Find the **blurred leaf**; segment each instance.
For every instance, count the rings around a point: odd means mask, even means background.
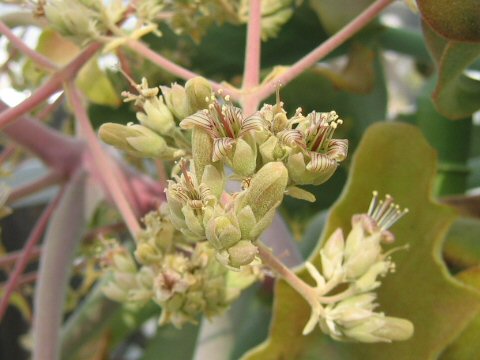
[[[324,76],[330,80],[334,85],[338,89],[360,94],[366,94],[373,90],[375,83],[375,69],[374,65],[375,58],[375,54],[373,50],[359,43],[353,43],[350,51],[347,65],[341,70],[334,69],[328,65],[319,65],[313,71]]]
[[[479,218],[480,220],[480,194],[478,195],[466,195],[450,196],[442,198],[442,202],[456,208],[461,215]]]
[[[480,220],[468,218],[460,218],[454,222],[447,234],[443,250],[443,256],[449,264],[458,269],[465,269],[471,267],[480,265]]]
[[[271,298],[260,285],[256,285],[242,292],[241,296],[233,305],[230,311],[235,327],[233,331],[235,339],[235,345],[234,350],[231,356],[231,360],[239,359],[246,351],[264,341],[268,334],[268,326],[271,315]]]
[[[84,67],[79,71],[76,82],[79,87],[91,103],[116,107],[121,103],[119,95],[111,83],[106,73],[99,68],[98,63],[98,57],[94,57],[84,65]],[[48,28],[41,33],[37,46],[36,51],[44,55],[59,66],[65,65],[75,58],[75,56],[79,54],[81,50],[77,45],[63,37],[52,29]],[[34,84],[39,84],[43,78],[47,75],[47,73],[39,71],[31,60],[27,60],[24,69],[24,75],[28,80]]]
[[[313,251],[319,244],[320,238],[327,221],[328,214],[328,210],[324,210],[319,212],[314,216],[310,220],[306,225],[306,228],[302,237],[299,243],[299,248],[302,255],[303,259],[307,259],[311,256]]]
[[[404,317],[412,321],[416,327],[414,337],[407,341],[389,344],[350,344],[331,341],[317,329],[315,333],[306,337],[300,334],[310,315],[310,308],[303,299],[283,281],[277,284],[274,311],[274,318],[269,339],[250,353],[245,359],[307,359],[311,358],[338,359],[393,359],[397,360],[426,359],[435,359],[449,342],[454,340],[480,308],[480,296],[450,276],[441,259],[441,247],[442,239],[454,217],[452,211],[446,207],[435,204],[431,199],[432,184],[435,173],[435,154],[417,129],[409,125],[396,123],[375,124],[366,133],[354,158],[348,184],[341,198],[332,209],[323,238],[339,227],[347,231],[350,227],[351,216],[356,213],[364,213],[368,206],[372,190],[392,194],[401,205],[410,208],[410,214],[393,227],[399,245],[410,243],[410,250],[395,254],[397,272],[385,278],[379,292],[381,310],[392,316]],[[307,279],[306,271],[302,270],[299,275]],[[319,264],[318,255],[313,262]]]
[[[98,58],[93,58],[82,68],[77,77],[76,82],[79,88],[86,96],[88,100],[95,104],[117,107],[122,103],[119,94],[112,84],[105,72],[100,69],[98,65]]]
[[[423,27],[426,43],[438,67],[438,78],[435,90],[433,94],[433,99],[438,111],[447,117],[453,119],[461,119],[470,115],[480,109],[480,80],[476,77],[468,76],[464,71],[473,64],[480,55],[480,44],[476,44],[453,41],[446,41],[437,34],[424,22]]]
[[[309,0],[310,5],[320,18],[323,25],[327,32],[331,34],[335,33],[360,13],[374,1],[372,0],[358,0],[354,1],[348,0]]]
[[[438,33],[448,39],[460,41],[480,42],[480,28],[479,24],[480,10],[480,2],[477,0],[464,0],[460,1],[444,0],[417,0],[417,5],[424,20]]]
[[[480,315],[477,311],[477,316],[473,319],[454,342],[448,346],[446,350],[441,355],[438,359],[445,360],[467,360],[476,359],[480,351],[480,342],[478,341],[480,337]],[[457,278],[466,284],[471,286],[480,291],[480,266],[476,266],[464,271],[456,276]]]
[[[169,325],[158,327],[156,335],[149,341],[145,350],[142,360],[152,360],[191,359],[194,353],[199,327],[196,325],[188,324],[179,329]]]

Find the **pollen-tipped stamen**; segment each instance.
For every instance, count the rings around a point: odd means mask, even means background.
[[[369,207],[367,214],[374,220],[379,228],[383,231],[388,229],[409,211],[407,208],[400,210],[400,206],[394,203],[393,202],[393,198],[388,194],[386,195],[384,200],[378,200],[378,192],[373,190],[373,196],[371,201]]]

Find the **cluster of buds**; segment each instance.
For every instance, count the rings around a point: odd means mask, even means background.
[[[186,241],[184,236],[174,229],[169,219],[168,209],[163,205],[159,210],[150,213],[144,218],[145,228],[138,236],[135,254],[136,262],[129,250],[115,242],[111,241],[103,252],[102,265],[109,275],[103,290],[106,296],[113,300],[124,303],[131,307],[144,305],[147,301],[155,301],[162,309],[160,324],[170,323],[180,328],[186,322],[196,323],[198,316],[204,314],[210,317],[220,314],[240,293],[241,289],[249,285],[259,277],[260,273],[253,266],[239,273],[231,273],[222,265],[216,261],[214,251],[205,241],[193,243]]]
[[[201,109],[206,108],[208,104],[203,100],[206,96],[210,96],[212,92],[210,85],[205,79],[198,77],[188,81],[184,87],[174,83],[170,88],[165,86],[150,88],[146,79],[142,79],[142,84],[134,84],[137,94],[133,94],[126,91],[122,93],[125,102],[134,102],[135,106],[142,109],[136,113],[139,123],[123,125],[115,123],[104,123],[99,130],[99,135],[103,141],[134,156],[170,160],[178,158],[187,154],[191,153],[191,144],[190,135],[179,127],[178,123],[183,119]],[[161,89],[163,96],[159,95]]]
[[[345,240],[341,229],[337,229],[326,242],[320,252],[321,264],[321,273],[310,263],[305,264],[307,269],[316,282],[316,287],[312,289],[315,301],[310,300],[312,308],[311,316],[304,329],[304,334],[310,333],[318,322],[322,331],[335,339],[345,341],[372,342],[388,342],[408,339],[413,333],[413,324],[405,319],[386,316],[382,313],[374,311],[377,306],[374,302],[376,298],[374,290],[382,284],[379,278],[393,271],[395,267],[390,256],[397,248],[383,254],[381,243],[391,243],[394,239],[393,234],[387,230],[409,210],[401,210],[388,194],[384,200],[378,200],[378,195],[375,191],[367,214],[353,215],[352,222],[352,229]],[[345,288],[342,292],[328,295],[341,285]]]

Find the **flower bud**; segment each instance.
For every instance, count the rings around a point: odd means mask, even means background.
[[[322,264],[323,275],[328,279],[332,278],[336,271],[341,268],[343,259],[344,245],[343,233],[341,229],[337,229],[327,240],[320,253]]]
[[[171,112],[174,114],[177,119],[182,120],[194,112],[190,108],[188,97],[185,89],[181,86],[177,84],[173,84],[170,88],[164,86],[160,86],[166,103]]]
[[[256,146],[252,139],[250,140],[251,146],[247,141],[249,140],[247,136],[245,136],[246,141],[242,138],[237,139],[233,152],[233,155],[231,161],[231,165],[234,172],[240,175],[244,176],[248,176],[254,173],[256,166]]]
[[[263,166],[252,178],[249,188],[245,191],[244,196],[240,198],[238,208],[242,208],[246,206],[250,206],[257,220],[261,219],[264,215],[281,201],[288,181],[288,174],[284,165],[280,162],[271,162]]]
[[[140,112],[137,113],[137,118],[141,124],[158,133],[162,135],[169,134],[175,126],[173,115],[165,104],[162,97],[153,97],[148,99],[144,103],[143,108],[146,113]]]
[[[230,264],[234,267],[238,267],[249,264],[253,261],[258,251],[257,246],[253,245],[251,241],[245,240],[241,240],[227,250],[229,255]]]
[[[238,224],[232,215],[228,216],[224,215],[220,215],[211,219],[208,223],[206,230],[206,236],[209,242],[215,249],[219,250],[227,248],[236,244],[241,238],[241,233]]]
[[[185,88],[192,113],[207,108],[212,94],[212,89],[209,81],[202,77],[194,77],[186,82]]]
[[[369,343],[399,341],[406,340],[413,335],[413,324],[408,320],[392,317],[386,317],[380,314],[374,314],[358,325],[354,327],[344,330],[344,335],[353,340]]]
[[[109,144],[136,156],[157,158],[172,159],[183,155],[183,150],[174,149],[168,146],[163,138],[153,131],[146,127],[141,125],[129,125],[125,126],[120,124],[110,123],[104,123],[99,130],[99,136],[105,143]]]
[[[354,279],[365,274],[369,268],[375,264],[379,258],[382,249],[381,248],[378,237],[371,236],[366,238],[365,238],[361,245],[363,247],[359,251],[349,256],[345,257],[344,267],[347,278]]]

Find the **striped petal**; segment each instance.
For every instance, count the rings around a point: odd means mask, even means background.
[[[228,151],[231,150],[235,142],[235,140],[234,139],[223,137],[225,138],[215,138],[214,141],[214,146],[212,158],[212,161],[215,162],[222,159],[227,156]]]
[[[214,127],[208,114],[204,112],[206,111],[201,110],[187,117],[183,120],[179,124],[182,129],[191,129],[196,126],[197,126],[205,130],[211,134]]]
[[[347,156],[348,150],[348,140],[344,139],[331,139],[328,145],[327,152],[327,156],[339,162],[343,161]]]
[[[310,158],[310,162],[306,165],[307,170],[314,172],[323,172],[327,173],[334,172],[338,165],[336,160],[332,159],[327,155],[314,152],[309,152],[308,154]]]
[[[281,142],[287,145],[292,147],[297,145],[303,148],[306,148],[304,136],[302,132],[298,130],[294,129],[290,129],[288,130],[284,130],[278,133],[277,136]]]
[[[241,128],[238,136],[240,137],[244,135],[246,133],[250,131],[261,130],[264,128],[264,121],[262,117],[257,113],[256,113],[251,116],[241,121]]]

